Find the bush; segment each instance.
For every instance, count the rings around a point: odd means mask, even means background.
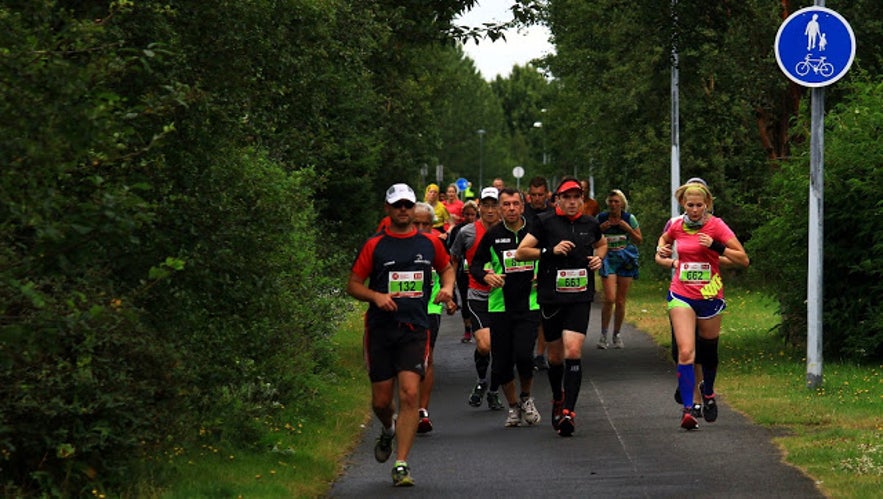
[[[883,92],[883,83],[860,81],[852,84],[846,100],[826,115],[824,166],[825,171],[824,244],[824,344],[826,355],[862,361],[883,359],[883,312],[876,297],[883,295],[883,263],[877,256],[883,251],[883,237],[877,227],[883,220],[883,204],[878,200],[883,184],[883,150],[879,146],[883,129]],[[786,338],[799,342],[805,338],[806,320],[808,213],[807,203],[809,158],[807,153],[786,163],[773,179],[766,200],[774,215],[757,230],[749,246],[756,275],[766,281],[779,298],[783,320],[782,329]]]
[[[272,415],[276,403],[309,404],[312,376],[325,376],[333,364],[325,343],[334,324],[335,294],[327,259],[318,249],[317,221],[311,197],[320,180],[305,164],[287,165],[255,147],[255,130],[236,128],[237,119],[249,115],[252,91],[214,96],[181,82],[192,73],[173,46],[168,21],[175,12],[149,3],[112,2],[113,11],[79,2],[27,2],[10,2],[0,8],[0,148],[6,161],[0,174],[0,489],[4,495],[83,496],[93,489],[111,490],[131,481],[135,462],[178,437],[194,435],[201,424],[227,438],[250,442],[255,418]]]

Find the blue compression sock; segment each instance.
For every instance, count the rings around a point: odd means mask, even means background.
[[[691,408],[693,404],[693,398],[695,382],[694,366],[693,364],[683,365],[679,364],[677,367],[678,387],[682,398],[684,407]]]

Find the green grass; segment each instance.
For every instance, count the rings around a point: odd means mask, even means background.
[[[726,291],[728,305],[723,321],[720,348],[721,361],[716,389],[722,400],[757,423],[773,429],[777,437],[773,440],[783,451],[788,462],[800,468],[816,480],[826,495],[837,498],[879,497],[883,488],[883,365],[863,366],[825,360],[822,386],[817,389],[806,388],[806,346],[786,344],[774,329],[779,321],[774,300],[757,292],[728,287]],[[639,280],[632,285],[628,302],[627,321],[648,332],[661,345],[670,346],[670,333],[664,298],[667,283]]]
[[[185,498],[276,497],[320,497],[327,494],[330,485],[340,473],[344,458],[352,449],[370,414],[370,386],[363,366],[361,313],[355,312],[349,315],[333,340],[339,357],[335,378],[317,390],[319,398],[309,411],[283,409],[285,416],[273,418],[279,423],[258,423],[264,436],[253,449],[238,449],[219,443],[207,435],[195,437],[201,443],[176,446],[157,461],[144,463],[154,476],[155,481],[149,479],[134,486],[130,494],[137,497]],[[160,490],[148,482],[168,484]],[[201,435],[205,431],[194,429]]]

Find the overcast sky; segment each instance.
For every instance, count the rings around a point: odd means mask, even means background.
[[[495,43],[484,39],[477,45],[471,40],[464,45],[464,50],[469,57],[474,60],[477,68],[486,80],[493,80],[497,75],[508,76],[514,64],[523,65],[533,59],[554,52],[554,47],[548,42],[549,32],[545,26],[534,26],[519,31],[511,30],[506,33],[506,41],[498,39]],[[476,7],[454,22],[458,25],[477,26],[485,22],[505,22],[512,19],[511,6],[515,3],[509,0],[479,0]]]

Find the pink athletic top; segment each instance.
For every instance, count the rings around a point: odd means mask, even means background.
[[[696,299],[702,299],[723,298],[723,283],[720,275],[719,254],[709,248],[700,245],[698,233],[703,232],[723,244],[735,237],[734,232],[719,218],[712,216],[700,229],[689,229],[684,226],[684,219],[680,217],[673,221],[666,231],[669,239],[677,242],[678,266],[670,284],[670,291],[685,298]]]

